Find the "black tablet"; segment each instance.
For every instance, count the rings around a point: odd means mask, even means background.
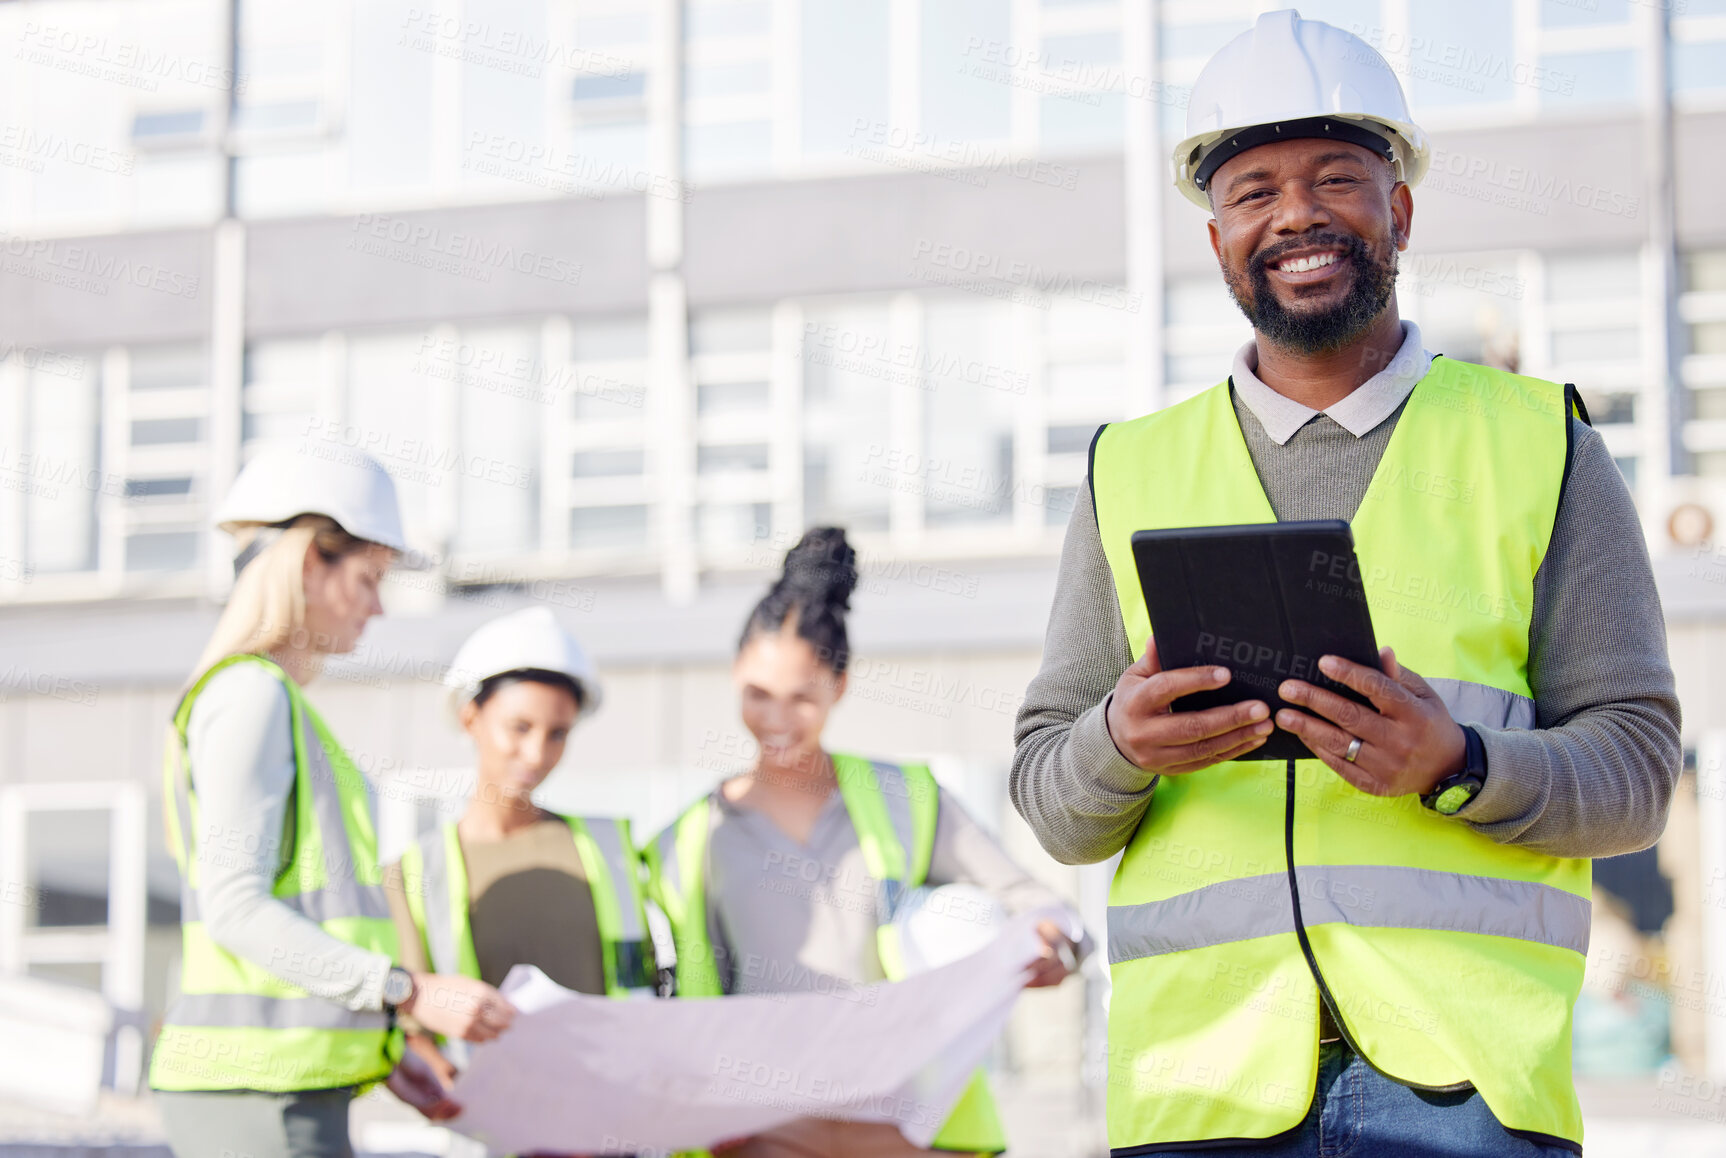
[[[1161,666],[1166,670],[1214,663],[1231,669],[1233,679],[1222,688],[1181,697],[1172,706],[1175,711],[1192,711],[1253,699],[1264,699],[1273,714],[1287,705],[1276,693],[1284,679],[1301,679],[1365,704],[1366,698],[1323,675],[1316,666],[1320,656],[1335,655],[1377,669],[1380,662],[1349,524],[1341,519],[1141,531],[1132,536],[1134,555]],[[1312,755],[1296,735],[1278,728],[1245,759],[1283,760]]]

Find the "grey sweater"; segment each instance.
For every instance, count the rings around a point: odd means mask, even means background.
[[[1660,836],[1681,765],[1680,712],[1668,658],[1663,617],[1637,514],[1622,478],[1599,433],[1573,419],[1574,458],[1548,550],[1536,575],[1530,630],[1529,673],[1538,723],[1533,731],[1482,729],[1489,770],[1482,792],[1456,816],[1490,838],[1560,856],[1601,857],[1647,848]],[[1010,789],[1013,801],[1049,853],[1064,864],[1098,863],[1125,847],[1152,797],[1156,778],[1119,755],[1106,728],[1106,702],[1121,674],[1133,662],[1112,577],[1104,555],[1088,487],[1083,487],[1067,530],[1041,666],[1017,715]],[[1322,413],[1279,447],[1237,394],[1234,407],[1257,473],[1278,520],[1352,519],[1404,407],[1359,439]]]

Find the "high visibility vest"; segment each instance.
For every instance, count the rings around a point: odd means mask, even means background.
[[[932,855],[939,804],[939,787],[926,765],[893,765],[835,752],[832,758],[839,787],[870,875],[879,883],[877,951],[886,979],[898,980],[906,974],[897,931],[888,918],[901,895],[924,884]],[[695,802],[645,850],[650,892],[671,925],[677,955],[676,972],[678,997],[721,996],[722,987],[708,930],[706,896],[707,852],[718,813],[709,796]],[[1006,1149],[1005,1133],[982,1069],[978,1071],[933,1141],[934,1149],[970,1152],[999,1152]]]
[[[173,1091],[237,1089],[276,1092],[351,1086],[386,1078],[401,1053],[401,1039],[383,1010],[353,1011],[284,981],[265,967],[228,952],[210,937],[199,909],[200,856],[253,858],[275,846],[278,833],[207,833],[200,827],[198,799],[186,748],[186,731],[195,700],[215,673],[237,663],[257,663],[282,683],[290,704],[296,781],[290,798],[292,847],[272,890],[274,898],[319,925],[329,935],[364,950],[396,958],[397,939],[381,883],[370,804],[362,776],[290,676],[266,657],[240,654],[219,662],[200,678],[178,705],[165,756],[168,844],[182,872],[180,994],[168,1011],[153,1054],[150,1081],[154,1089]]]
[[[1373,1067],[1404,1084],[1435,1088],[1474,1086],[1503,1126],[1580,1144],[1583,1125],[1571,1075],[1571,1011],[1582,982],[1590,919],[1591,863],[1497,842],[1422,806],[1419,798],[1364,795],[1316,759],[1296,762],[1236,761],[1160,780],[1111,885],[1108,1131],[1116,1154],[1172,1142],[1274,1136],[1301,1121],[1316,1090],[1318,980],[1328,985],[1338,1026]],[[1570,452],[1571,388],[1439,357],[1413,390],[1351,525],[1375,636],[1437,690],[1457,722],[1499,729],[1536,726],[1527,662],[1535,575],[1550,542]],[[1223,383],[1179,405],[1101,430],[1093,445],[1092,481],[1098,525],[1133,655],[1142,654],[1151,630],[1129,540],[1135,530],[1275,522]]]
[[[606,993],[611,997],[653,996],[656,977],[644,908],[639,859],[626,819],[587,819],[568,815],[561,818],[569,829],[591,890],[600,940]],[[401,864],[405,896],[434,972],[481,977],[471,930],[468,881],[457,826],[450,822],[421,835],[404,853]]]

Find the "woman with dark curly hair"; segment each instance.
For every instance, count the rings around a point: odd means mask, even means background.
[[[694,803],[647,850],[651,894],[672,922],[677,958],[677,996],[696,997],[795,991],[841,993],[904,974],[906,965],[892,919],[899,902],[918,888],[962,883],[982,888],[1013,913],[1061,902],[1023,871],[933,778],[927,767],[827,751],[820,740],[829,715],[845,691],[849,646],[845,618],[857,579],[856,556],[839,527],[809,530],[785,558],[782,575],[752,611],[742,633],[733,669],[744,723],[759,747],[753,766]],[[805,1118],[748,1139],[733,1153],[740,1158],[855,1155],[888,1156],[921,1153],[891,1124]],[[1000,1152],[1007,1144],[990,1094],[980,1072],[934,1140],[937,1150]],[[1053,923],[1042,924],[1046,953],[1028,984],[1056,985],[1067,975],[1075,947]]]

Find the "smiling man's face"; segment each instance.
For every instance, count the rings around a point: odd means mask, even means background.
[[[1316,354],[1343,348],[1364,334],[1383,312],[1394,291],[1398,252],[1407,247],[1413,202],[1407,185],[1397,181],[1387,160],[1362,147],[1334,140],[1296,139],[1251,148],[1221,165],[1209,184],[1214,216],[1209,225],[1210,239],[1231,294],[1262,337],[1299,354]]]

